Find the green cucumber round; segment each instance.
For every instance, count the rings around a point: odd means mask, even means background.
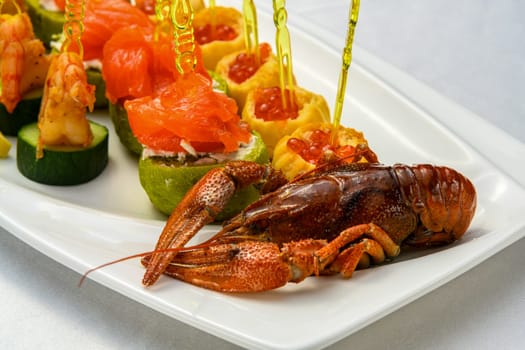
[[[229,96],[228,86],[226,80],[222,77],[213,71],[209,70],[208,69],[208,73],[212,79],[213,87],[214,91],[219,92],[221,92]]]
[[[108,108],[108,101],[105,94],[105,83],[103,79],[101,71],[97,69],[93,68],[86,69],[87,79],[88,83],[95,86],[95,108]]]
[[[129,151],[137,156],[141,154],[143,147],[138,141],[131,130],[130,125],[128,119],[127,113],[123,105],[118,103],[114,104],[109,102],[109,114],[111,118],[115,131],[122,145],[124,145]]]
[[[164,214],[169,215],[182,199],[188,190],[202,177],[209,171],[214,168],[223,166],[224,163],[213,164],[209,165],[196,165],[188,164],[182,165],[172,158],[159,156],[143,157],[139,160],[139,178],[142,185],[150,200],[155,207]],[[239,212],[249,204],[259,198],[259,192],[251,185],[236,192],[223,211],[217,216],[216,220],[221,221],[232,217]],[[267,149],[259,135],[253,135],[252,140],[249,145],[250,149],[237,159],[249,160],[262,164],[267,163],[269,159]]]
[[[4,105],[0,103],[0,131],[5,134],[11,136],[16,136],[21,127],[27,124],[37,121],[42,98],[42,89],[35,89],[23,96],[23,98],[16,106],[12,113],[8,113]]]
[[[49,48],[54,36],[61,33],[65,19],[64,12],[47,10],[40,5],[40,0],[25,0],[27,11],[33,25],[35,36],[41,40]]]
[[[18,134],[17,145],[17,167],[21,174],[30,179],[37,182],[50,185],[75,185],[87,182],[98,176],[104,169],[108,161],[108,129],[104,126],[90,121],[90,126],[94,137],[91,145],[85,148],[81,147],[61,146],[48,146],[44,147],[44,156],[38,160],[36,157],[36,150],[39,136],[39,132],[37,123],[29,124],[21,128]]]

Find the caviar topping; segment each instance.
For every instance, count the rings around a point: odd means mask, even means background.
[[[215,41],[229,41],[235,39],[238,35],[235,30],[231,27],[227,25],[223,24],[218,24],[214,26],[210,24],[203,25],[194,27],[194,32],[195,40],[201,45],[203,45]]]
[[[305,138],[290,138],[287,142],[287,147],[308,162],[316,165],[320,164],[329,159],[335,158],[348,163],[352,163],[356,154],[356,148],[350,145],[342,145],[331,143],[331,135],[330,131],[325,131],[317,129],[305,136]]]
[[[238,55],[230,66],[228,74],[229,79],[230,79],[236,83],[239,84],[245,81],[251,77],[256,73],[260,66],[266,62],[269,57],[271,53],[271,47],[268,43],[264,43],[259,46],[259,54],[260,60],[258,63],[254,54],[243,52]]]
[[[287,120],[292,120],[297,118],[299,109],[296,103],[285,108],[283,105],[281,90],[279,87],[271,87],[257,90],[255,98],[255,114],[256,118],[266,121]],[[290,101],[290,92],[287,88],[285,91],[285,97],[287,101]]]

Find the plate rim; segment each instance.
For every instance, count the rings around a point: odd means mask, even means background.
[[[357,67],[366,71],[370,69],[370,73],[375,75],[378,80],[384,82],[393,88],[403,82],[409,85],[401,90],[405,98],[408,98],[405,91],[424,91],[424,99],[436,99],[441,103],[450,104],[443,108],[450,111],[459,108],[464,113],[468,120],[470,117],[472,122],[480,123],[482,128],[493,132],[497,146],[488,150],[494,153],[486,153],[484,149],[480,151],[476,144],[479,140],[475,138],[469,137],[467,141],[471,147],[475,149],[484,159],[496,165],[496,169],[506,175],[507,178],[523,190],[524,188],[523,177],[516,179],[516,175],[511,175],[524,173],[525,169],[518,167],[517,163],[508,164],[506,158],[496,157],[500,152],[512,146],[518,141],[503,132],[499,132],[497,128],[447,99],[432,91],[427,91],[424,85],[407,76],[403,77],[404,74],[393,67],[390,67],[364,50],[356,47],[356,57]],[[403,303],[395,305],[395,307],[377,315],[367,323],[362,325],[348,334],[340,334],[340,337],[330,339],[331,343],[341,339],[390,313],[442,285],[457,276],[462,274],[525,235],[523,223],[516,226],[515,231],[511,234],[506,235],[506,241],[490,254],[484,251],[484,257],[477,262],[473,262],[462,271],[458,271],[444,280],[428,288],[428,290],[417,293]],[[245,343],[241,342],[237,339],[233,338],[233,334],[222,334],[216,330],[211,331],[190,317],[177,319],[207,332],[211,333],[238,344],[243,345],[264,347],[266,345],[260,343],[256,344],[249,342]],[[128,297],[125,290],[117,288],[106,280],[111,277],[111,273],[102,271],[94,275],[92,279]],[[23,230],[7,219],[0,212],[0,223],[4,228],[12,227],[7,232]],[[382,72],[391,69],[394,71],[387,74],[387,78],[398,77],[402,78],[394,84],[390,84],[389,80],[384,81],[383,77],[377,76],[378,72]],[[317,345],[312,343],[306,344],[286,344],[281,348],[296,348],[315,347],[320,345],[318,341]],[[151,225],[157,225],[157,220],[148,220],[138,219],[142,224]],[[329,47],[314,37],[309,32],[302,31],[302,34],[319,41],[320,46]],[[13,185],[4,179],[0,179],[0,193],[5,192],[1,190],[3,186]],[[460,130],[456,131],[458,140],[464,141],[464,137],[460,137],[465,133]],[[515,156],[508,156],[511,159],[517,158],[524,147],[520,142],[521,147]],[[14,234],[19,238],[26,242],[27,237],[19,237],[25,235],[25,233]],[[420,105],[420,101],[413,97],[418,95],[414,94],[410,100],[417,101],[416,105]],[[433,112],[432,116],[441,121],[447,125],[447,120],[442,121]],[[18,188],[25,192],[32,192],[27,188]],[[81,274],[83,271],[75,268],[71,268]],[[83,264],[79,264],[77,268],[84,268]],[[499,164],[503,162],[505,167],[501,168]],[[62,202],[59,198],[52,201]],[[38,196],[47,197],[38,192]],[[160,312],[165,313],[164,311],[154,308],[156,310]],[[134,300],[142,302],[136,298],[131,298]],[[362,60],[366,61],[366,64],[361,63]],[[121,215],[113,215],[116,217],[121,217]],[[435,102],[429,104],[431,107]],[[486,154],[490,157],[485,158]],[[332,48],[331,51],[337,51]],[[54,259],[62,263],[62,262],[52,257]],[[456,130],[448,128],[452,131]]]

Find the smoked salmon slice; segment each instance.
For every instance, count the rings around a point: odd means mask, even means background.
[[[154,25],[146,13],[135,7],[125,0],[87,0],[85,6],[84,31],[81,39],[84,49],[84,60],[102,59],[103,48],[107,40],[119,29],[135,26],[153,29]]]
[[[174,82],[180,75],[176,68],[173,42],[168,34],[159,35],[158,40],[154,40],[154,28],[134,26],[117,30],[107,42],[104,47],[102,65],[102,72],[106,85],[106,95],[111,103],[157,94]],[[204,67],[200,49],[197,44],[195,51],[197,58],[196,72],[210,79],[209,75]]]
[[[208,78],[196,73],[192,73],[183,76],[157,96],[150,96],[126,101],[124,105],[127,111],[130,125],[134,134],[140,142],[149,148],[157,151],[190,153],[197,152],[216,152],[227,153],[236,151],[241,143],[247,143],[251,135],[247,126],[240,122],[240,118],[237,114],[237,106],[235,101],[224,94],[213,91],[211,82]]]

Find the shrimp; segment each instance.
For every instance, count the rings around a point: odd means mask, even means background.
[[[86,115],[86,107],[93,112],[95,97],[95,87],[87,83],[87,76],[83,66],[83,58],[76,52],[61,52],[53,57],[46,79],[42,103],[38,119],[40,134],[37,152],[37,158],[43,157],[43,145],[65,145],[86,147],[91,144],[93,137]]]
[[[42,42],[35,37],[30,19],[26,13],[19,13],[15,14],[0,14],[0,101],[6,108],[6,110],[11,114],[24,94],[35,88],[43,86],[45,78],[50,62],[50,57],[46,55],[45,48]]]

